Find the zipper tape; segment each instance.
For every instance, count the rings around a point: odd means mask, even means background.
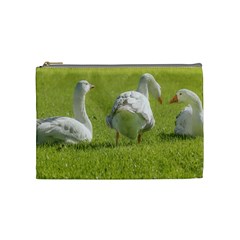
[[[47,68],[117,68],[132,67],[136,68],[149,67],[158,67],[162,68],[167,67],[191,67],[202,67],[202,64],[200,63],[188,64],[82,64],[84,65],[78,64],[64,64],[61,62],[46,62],[40,67]]]

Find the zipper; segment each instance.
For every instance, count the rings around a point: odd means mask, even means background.
[[[63,65],[63,62],[50,62],[46,61],[46,63],[45,61],[42,67],[47,67],[54,66]]]
[[[200,63],[188,64],[63,64],[63,62],[50,62],[46,61],[42,66],[39,67],[48,68],[115,68],[133,67],[137,68],[146,67],[158,67],[162,68],[167,67],[184,67],[188,68],[195,67],[202,67],[202,64]]]

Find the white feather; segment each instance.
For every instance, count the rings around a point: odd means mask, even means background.
[[[180,135],[191,135],[192,129],[192,119],[191,121],[192,115],[192,109],[190,105],[186,107],[182,110],[176,118],[176,122],[175,131],[174,129],[175,134]]]

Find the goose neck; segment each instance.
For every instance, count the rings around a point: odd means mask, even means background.
[[[75,119],[77,120],[86,126],[90,131],[92,134],[92,126],[91,122],[88,117],[85,106],[85,94],[75,94],[74,97],[74,102],[73,106],[74,114]]]
[[[138,86],[137,91],[141,93],[142,93],[147,99],[149,95],[148,92],[148,86],[147,82],[140,81]]]
[[[200,100],[198,99],[194,99],[196,100],[192,100],[190,103],[192,106],[193,110],[200,112],[202,111],[202,105]]]

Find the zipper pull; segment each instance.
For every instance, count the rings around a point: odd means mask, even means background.
[[[45,63],[44,61],[43,67],[48,67],[56,65],[61,65],[64,63],[62,62],[50,62],[46,61]]]

